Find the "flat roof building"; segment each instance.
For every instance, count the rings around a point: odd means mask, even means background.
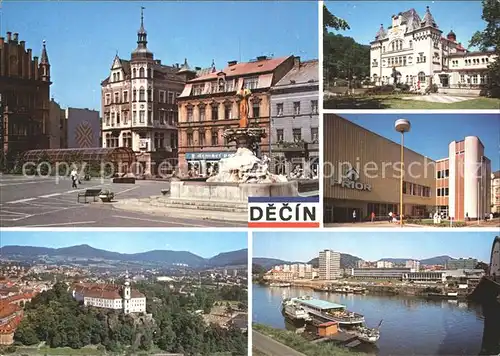
[[[373,211],[376,216],[385,219],[390,212],[399,214],[400,182],[400,145],[335,114],[326,114],[324,118],[324,143],[324,218],[326,223],[352,222],[353,210],[356,210],[356,216],[358,220],[366,220]],[[435,176],[434,172],[435,162],[431,159],[406,148],[404,149],[405,165],[411,169],[411,174],[405,175],[403,188],[404,200],[404,215],[413,217],[426,216],[434,209],[435,199]]]
[[[454,141],[449,144],[449,157],[437,161],[436,170],[436,204],[438,211],[442,212],[446,215],[458,220],[482,218],[491,211],[490,203],[491,199],[491,162],[488,158],[484,156],[484,146],[478,137],[472,136],[467,136],[463,141]]]
[[[335,114],[327,114],[324,118],[324,137],[329,139],[324,139],[324,223],[338,223],[351,221],[355,210],[357,220],[368,220],[372,212],[380,219],[386,219],[391,212],[399,215],[400,185],[401,164],[400,159],[400,144],[379,135]],[[461,141],[454,141],[448,144],[449,157],[436,161],[404,147],[404,166],[406,170],[403,187],[403,213],[406,217],[427,218],[436,211],[447,217],[460,220],[483,218],[491,212],[491,162],[484,154],[485,147],[477,136],[467,136]]]
[[[324,280],[329,280],[336,279],[341,277],[340,262],[340,253],[330,250],[319,251],[319,279]]]

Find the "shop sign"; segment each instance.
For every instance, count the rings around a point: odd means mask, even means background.
[[[359,181],[360,177],[359,173],[356,169],[352,168],[345,173],[342,179],[337,180],[333,179],[333,185],[339,185],[344,188],[357,190],[362,191],[371,191],[372,189],[371,184],[363,183]]]
[[[185,156],[186,160],[218,160],[230,157],[230,156],[234,155],[234,152],[194,152],[192,153],[186,153]]]

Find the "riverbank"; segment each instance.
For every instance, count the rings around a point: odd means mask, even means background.
[[[284,281],[282,282],[290,283],[291,287],[304,288],[308,288],[314,291],[321,292],[328,292],[327,290],[321,290],[326,286],[340,287],[347,286],[354,288],[362,288],[366,289],[366,294],[393,296],[409,296],[428,297],[428,293],[445,293],[456,290],[454,289],[449,289],[440,284],[429,284],[425,285],[419,284],[412,284],[395,281],[388,281],[364,282],[348,280],[343,280],[340,282],[328,282],[316,280],[294,280],[290,281]],[[270,287],[268,282],[258,281],[253,281],[264,287]],[[466,299],[467,295],[465,294],[459,296],[460,299]],[[330,292],[328,293],[337,294],[344,294],[342,293]]]
[[[307,356],[365,356],[368,354],[355,352],[343,347],[337,346],[331,343],[313,344],[300,335],[290,331],[274,328],[263,324],[253,323],[253,330],[257,331]]]

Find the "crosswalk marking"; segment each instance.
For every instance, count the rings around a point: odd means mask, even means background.
[[[56,196],[62,195],[62,193],[55,193],[51,194],[39,196],[39,198],[48,198]]]
[[[5,202],[9,204],[22,203],[30,201],[37,199],[38,198],[25,198],[27,199],[23,199],[7,202]]]

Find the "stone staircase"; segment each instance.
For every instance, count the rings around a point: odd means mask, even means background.
[[[206,200],[195,200],[178,198],[160,197],[152,197],[148,199],[150,205],[154,207],[169,208],[197,210],[206,210],[223,212],[242,213],[246,214],[248,210],[247,203],[234,202],[228,201]]]

